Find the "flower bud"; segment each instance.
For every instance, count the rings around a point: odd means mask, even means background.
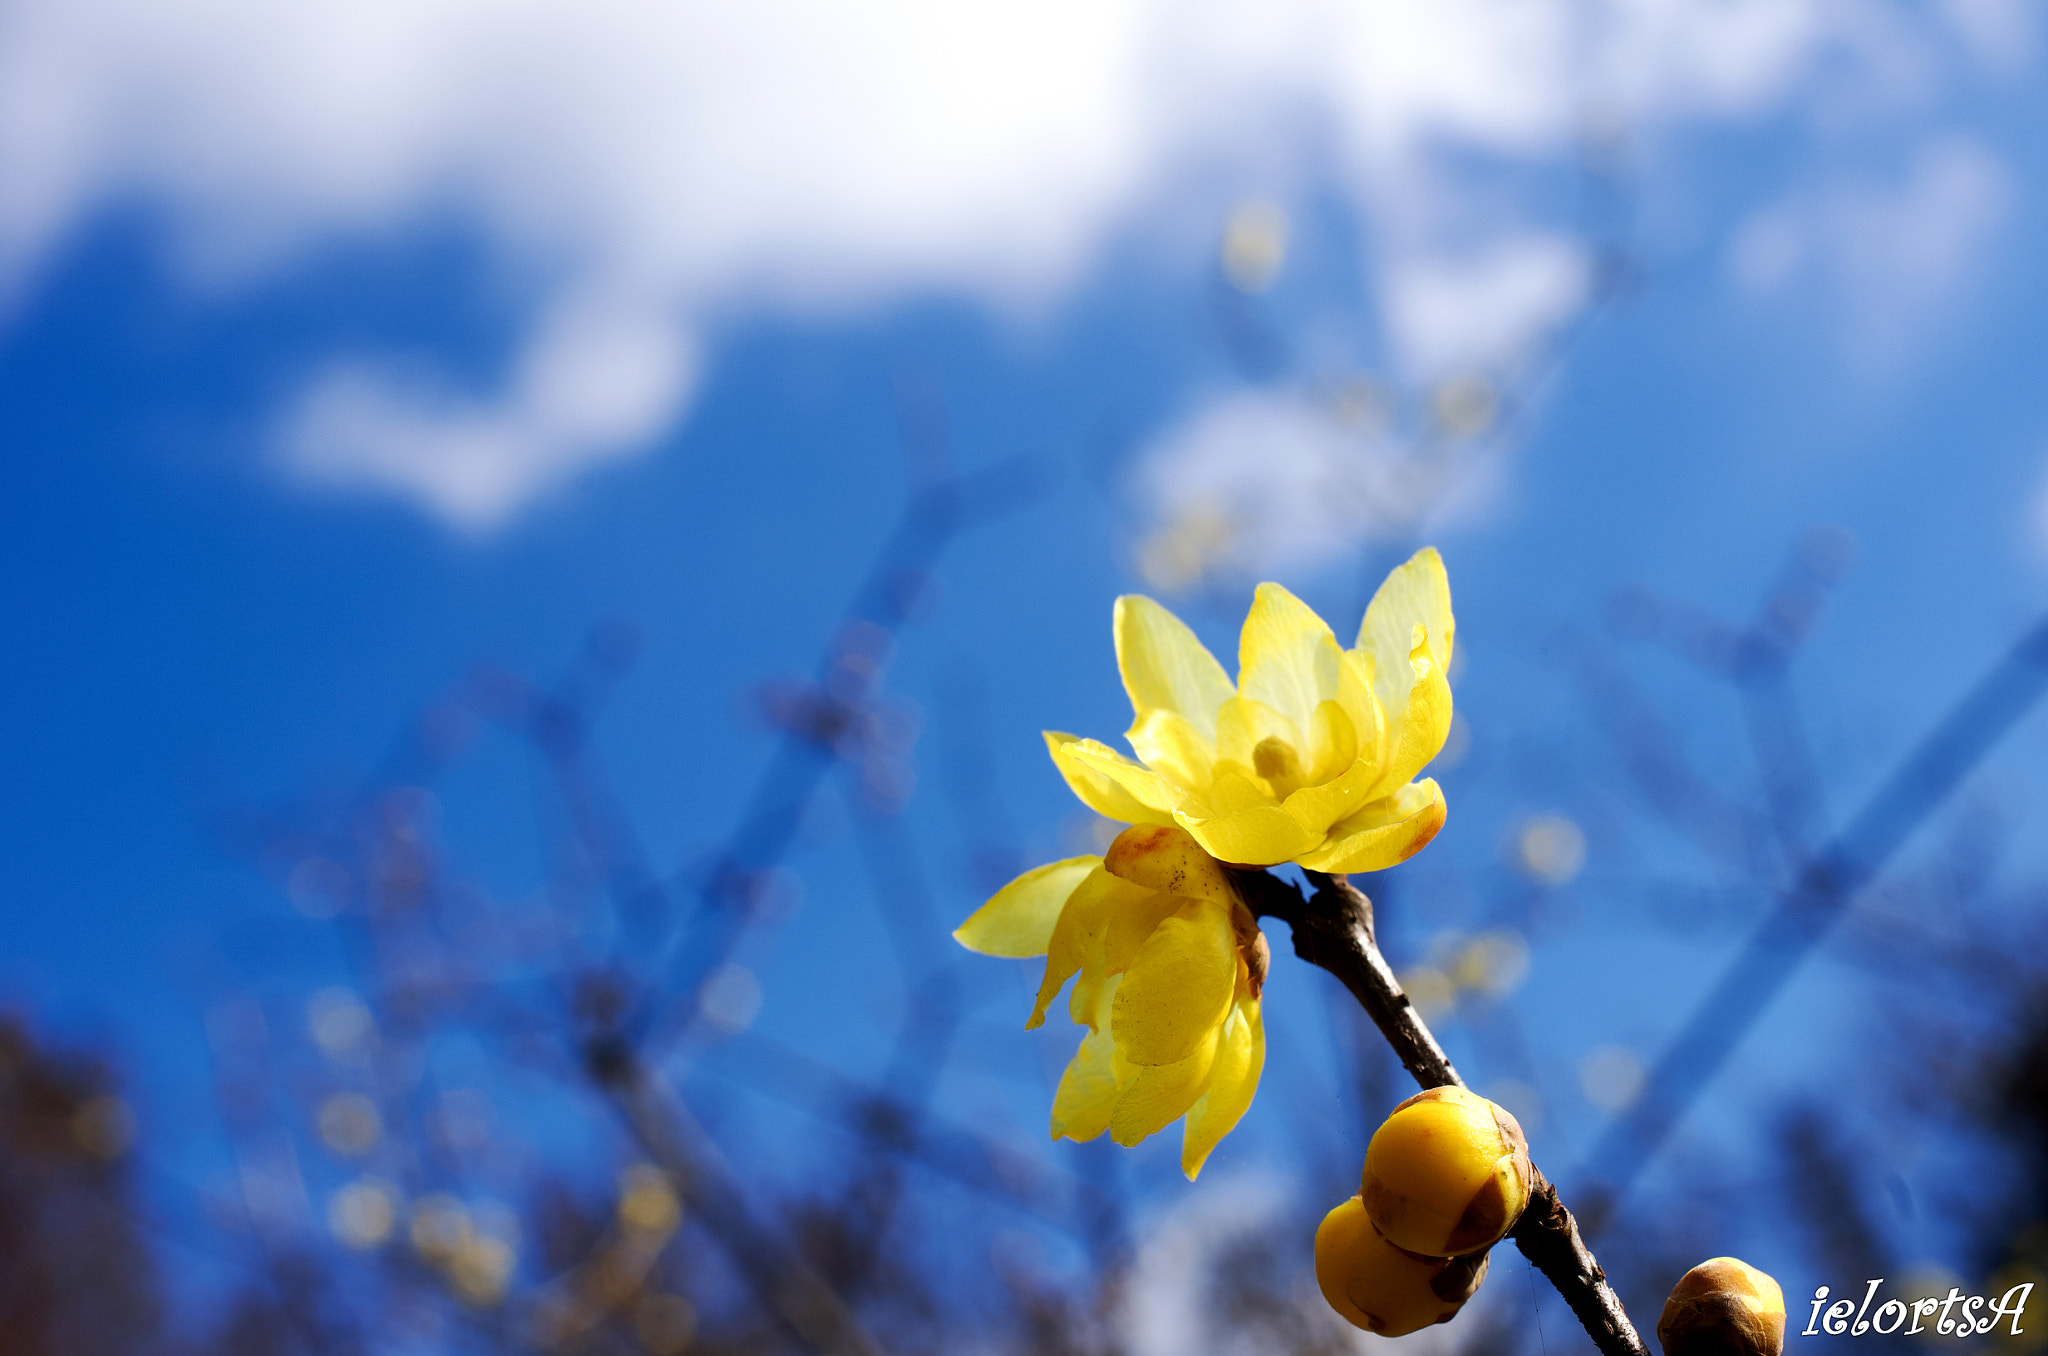
[[[1400,1103],[1370,1141],[1362,1175],[1362,1201],[1374,1225],[1386,1239],[1405,1250],[1433,1257],[1456,1257],[1482,1250],[1501,1239],[1516,1223],[1532,1191],[1533,1171],[1523,1133],[1513,1114],[1461,1087],[1449,1086],[1426,1090]]]
[[[1330,1211],[1316,1233],[1315,1266],[1318,1283],[1330,1306],[1355,1326],[1383,1336],[1399,1336],[1451,1319],[1476,1290],[1487,1272],[1486,1253],[1451,1259],[1418,1256],[1392,1245],[1373,1226],[1359,1197],[1354,1196]]]
[[[1656,1331],[1666,1356],[1779,1356],[1783,1347],[1785,1311],[1781,1288],[1772,1277],[1733,1257],[1716,1257],[1694,1267],[1679,1280],[1662,1311]]]

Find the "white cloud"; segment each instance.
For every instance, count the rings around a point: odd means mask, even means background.
[[[2003,220],[2012,193],[2007,171],[1992,153],[1966,136],[1948,135],[1923,140],[1897,177],[1839,176],[1753,214],[1731,240],[1728,263],[1735,280],[1760,298],[1781,294],[1800,284],[1818,287],[1831,296],[1827,312],[1844,318],[1839,332],[1851,358],[1871,371],[1891,368],[1931,337],[1943,311],[1969,284],[1984,247]]]
[[[427,505],[457,528],[476,533],[497,527],[528,502],[589,465],[631,454],[656,436],[686,399],[696,364],[688,337],[665,313],[651,313],[628,298],[576,299],[560,307],[538,328],[505,392],[489,403],[444,388],[431,373],[340,363],[322,374],[307,391],[283,437],[289,464],[313,481],[335,486],[395,489]]]
[[[1545,222],[1541,188],[1518,187],[1516,173],[1565,162],[1580,136],[1626,128],[1636,156],[1656,146],[1660,132],[1704,119],[1749,116],[1806,98],[1821,142],[1924,122],[1955,70],[1940,65],[1925,21],[1883,4],[1759,0],[1707,5],[1633,0],[1568,11],[1539,3],[1513,6],[1522,26],[1502,45],[1466,34],[1409,68],[1442,104],[1400,97],[1401,77],[1358,78],[1354,126],[1403,132],[1355,139],[1348,180],[1372,228],[1382,370],[1405,392],[1390,402],[1408,413],[1365,434],[1342,426],[1313,387],[1215,393],[1145,449],[1137,482],[1152,524],[1136,558],[1149,583],[1169,591],[1236,574],[1314,573],[1368,541],[1400,541],[1445,529],[1481,510],[1497,484],[1514,429],[1447,438],[1442,403],[1446,392],[1491,391],[1510,416],[1527,416],[1559,336],[1582,315],[1594,288],[1593,247]],[[1926,137],[1897,182],[1829,176],[1747,222],[1729,246],[1730,273],[1749,291],[1769,294],[1811,277],[1817,314],[1838,334],[1853,365],[1868,375],[1892,370],[1968,288],[1973,262],[1998,226],[2011,194],[2002,164],[1981,144],[1958,136]],[[1988,42],[2024,43],[2026,24],[1998,0],[1953,0],[1951,20]],[[1438,17],[1441,40],[1467,11],[1451,4]],[[1493,175],[1471,170],[1475,151],[1496,158]]]
[[[1472,370],[1498,371],[1512,365],[1535,342],[1578,311],[1587,291],[1589,268],[1580,245],[1555,236],[1531,234],[1498,239],[1470,258],[1416,258],[1391,269],[1380,290],[1403,374],[1418,378],[1441,378]]]
[[[1263,1250],[1273,1244],[1275,1232],[1289,1226],[1295,1192],[1288,1186],[1264,1174],[1211,1181],[1151,1222],[1140,1241],[1118,1315],[1125,1343],[1134,1356],[1184,1356],[1195,1351],[1220,1356],[1251,1356],[1256,1348],[1245,1339],[1225,1343],[1221,1335],[1231,1327],[1217,1320],[1216,1305],[1228,1302],[1229,1279],[1221,1273],[1233,1251],[1249,1246]],[[1300,1294],[1310,1313],[1325,1318],[1328,1337],[1362,1353],[1372,1341],[1324,1307],[1319,1295]]]
[[[1214,397],[1160,436],[1141,462],[1139,495],[1166,524],[1139,563],[1149,582],[1170,592],[1206,575],[1252,570],[1283,574],[1314,571],[1362,539],[1402,535],[1454,521],[1489,487],[1485,471],[1496,446],[1445,435],[1425,442],[1403,436],[1388,425],[1378,391],[1249,389]],[[1188,547],[1176,553],[1176,534]]]
[[[2044,557],[2048,557],[2048,477],[2044,477],[2034,496],[2031,515],[2026,524],[2028,538],[2035,551]],[[2043,448],[2044,453],[2048,453],[2048,447]]]
[[[1139,1243],[1118,1316],[1124,1342],[1134,1356],[1261,1356],[1271,1350],[1271,1335],[1217,1319],[1216,1308],[1232,1300],[1232,1261],[1246,1250],[1271,1251],[1298,1224],[1299,1200],[1294,1186],[1263,1174],[1208,1181],[1148,1224]],[[1401,1351],[1419,1356],[1443,1356],[1472,1348],[1473,1335],[1499,1325],[1505,1310],[1512,1313],[1533,1302],[1520,1276],[1511,1282],[1484,1285],[1451,1322],[1429,1326],[1401,1339]],[[1385,1350],[1388,1339],[1369,1335],[1338,1317],[1306,1275],[1290,1297],[1305,1320],[1323,1325],[1321,1348],[1371,1353]],[[1496,1276],[1511,1276],[1524,1268],[1511,1249],[1495,1253]]]
[[[1216,1288],[1214,1269],[1218,1254],[1280,1225],[1292,1194],[1271,1177],[1249,1176],[1212,1182],[1152,1223],[1137,1251],[1122,1313],[1125,1336],[1136,1356],[1173,1356],[1214,1349],[1214,1327],[1208,1308]]]
[[[2015,74],[2030,63],[2036,39],[2038,5],[2032,0],[1941,0],[1940,10],[1982,64],[2003,75]]]
[[[111,202],[140,198],[163,208],[193,281],[227,287],[289,264],[337,233],[387,231],[450,210],[475,225],[506,267],[540,283],[545,295],[499,388],[457,391],[431,373],[397,373],[379,353],[339,353],[280,424],[288,463],[325,483],[385,488],[469,528],[492,526],[583,467],[641,449],[685,413],[703,344],[722,316],[753,307],[845,308],[917,289],[958,289],[1010,307],[1040,303],[1083,274],[1108,234],[1142,219],[1168,188],[1203,164],[1286,166],[1345,192],[1371,227],[1367,273],[1385,285],[1387,345],[1413,373],[1497,365],[1572,307],[1586,268],[1532,205],[1448,167],[1470,153],[1525,166],[1567,155],[1588,116],[1656,121],[1744,113],[1780,97],[1824,32],[1813,0],[1283,0],[1243,7],[1202,0],[1053,0],[1004,5],[922,0],[648,3],[614,0],[16,0],[0,12],[0,290],[19,298],[68,231]],[[1969,14],[1991,13],[1990,0],[1954,0]]]
[[[139,195],[167,211],[189,276],[222,287],[285,265],[337,232],[386,230],[451,207],[482,230],[506,267],[542,281],[548,295],[498,390],[455,390],[431,373],[394,373],[377,353],[340,353],[281,425],[286,460],[321,482],[391,489],[468,528],[490,527],[581,467],[642,448],[685,409],[704,332],[720,313],[748,305],[845,306],[907,288],[957,287],[1011,302],[1054,288],[1086,264],[1110,217],[1143,178],[1142,40],[1152,19],[1147,5],[1048,0],[1027,7],[913,3],[849,6],[817,0],[649,5],[632,0],[316,0],[284,8],[256,0],[23,0],[0,16],[0,291],[18,295],[66,232],[111,200]]]

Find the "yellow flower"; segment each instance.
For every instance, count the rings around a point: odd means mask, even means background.
[[[1235,686],[1186,625],[1148,597],[1125,596],[1116,603],[1114,626],[1119,669],[1137,715],[1126,737],[1140,760],[1135,763],[1098,741],[1046,731],[1053,761],[1081,801],[1112,820],[1182,826],[1211,855],[1228,863],[1268,866],[1291,860],[1311,869],[1341,874],[1382,869],[1404,860],[1429,842],[1445,822],[1446,806],[1435,780],[1411,780],[1441,750],[1451,726],[1451,696],[1446,677],[1455,634],[1447,581],[1438,552],[1426,547],[1389,575],[1368,607],[1354,648],[1345,651],[1315,613],[1278,584],[1261,584],[1243,627]]]
[[[1050,1004],[1078,971],[1068,1008],[1072,1020],[1090,1028],[1054,1095],[1051,1136],[1089,1141],[1108,1129],[1117,1143],[1129,1146],[1185,1116],[1181,1167],[1190,1180],[1250,1105],[1262,1069],[1265,1046],[1259,1003],[1270,952],[1224,868],[1176,825],[1145,824],[1125,830],[1102,857],[1078,857],[1036,868],[1006,885],[953,934],[963,945],[985,954],[1022,958],[1046,954],[1047,967],[1027,1029],[1039,1027]]]

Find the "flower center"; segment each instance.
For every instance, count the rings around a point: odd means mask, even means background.
[[[1253,749],[1254,771],[1267,782],[1276,798],[1284,801],[1302,782],[1302,771],[1299,756],[1291,745],[1277,736],[1269,736],[1260,740]]]

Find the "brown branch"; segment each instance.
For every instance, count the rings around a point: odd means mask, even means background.
[[[1297,956],[1335,975],[1352,992],[1422,1088],[1464,1084],[1395,977],[1376,944],[1370,900],[1345,878],[1307,871],[1313,893],[1305,897],[1298,888],[1265,871],[1240,870],[1233,873],[1251,911],[1259,917],[1277,917],[1291,926]],[[1648,1351],[1552,1184],[1538,1171],[1530,1202],[1510,1235],[1524,1255],[1558,1290],[1604,1356],[1649,1356]]]
[[[752,1217],[733,1173],[663,1076],[637,1059],[614,1048],[591,1062],[593,1075],[651,1159],[668,1173],[684,1200],[725,1247],[771,1313],[801,1345],[824,1356],[887,1356],[883,1349],[826,1280],[794,1248]]]

